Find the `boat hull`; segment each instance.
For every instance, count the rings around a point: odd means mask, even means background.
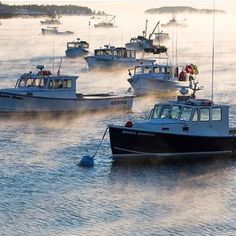
[[[143,60],[139,59],[135,59],[131,58],[130,59],[122,58],[115,58],[111,57],[107,58],[108,57],[103,57],[87,56],[89,57],[85,57],[85,59],[90,69],[99,68],[119,67],[131,67],[139,65],[142,63],[147,64],[151,64],[155,61],[153,60],[149,60],[145,59]]]
[[[150,77],[135,77],[137,78],[132,78],[128,79],[128,81],[134,90],[135,94],[138,95],[145,95],[150,93],[163,92],[176,91],[178,90],[178,86],[182,85],[186,85],[187,87],[188,83],[186,82],[181,82],[176,79],[172,77],[170,78],[154,77],[148,78]]]
[[[66,56],[72,58],[74,58],[82,56],[88,53],[88,50],[84,48],[76,48],[72,49],[67,49],[65,52]]]
[[[42,28],[42,34],[45,35],[71,35],[75,33],[71,31],[63,31],[61,32],[56,30],[46,29]]]
[[[214,155],[230,155],[234,154],[236,147],[236,138],[233,136],[216,137],[202,136],[187,135],[183,134],[178,134],[159,132],[152,132],[140,130],[136,130],[132,128],[128,128],[119,126],[109,126],[110,142],[112,152],[112,156],[113,160],[117,161],[136,160],[143,160],[151,158],[156,158],[167,159],[174,158],[193,157],[197,157]]]
[[[8,115],[19,113],[17,114],[32,113],[46,113],[50,112],[54,113],[63,112],[79,112],[94,111],[131,109],[133,104],[133,96],[112,95],[106,94],[78,95],[78,97],[73,99],[67,98],[53,98],[34,96],[28,95],[22,95],[10,93],[0,92],[0,114],[10,114]]]

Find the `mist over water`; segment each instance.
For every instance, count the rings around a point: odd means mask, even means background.
[[[156,102],[166,99],[163,93],[156,97],[140,98],[135,99],[133,111],[129,112],[104,113],[100,112],[84,114],[73,118],[67,116],[59,118],[51,117],[8,119],[0,119],[0,235],[178,235],[235,235],[236,229],[236,162],[232,159],[212,160],[174,163],[162,162],[149,165],[116,165],[112,163],[108,135],[105,139],[95,159],[95,166],[89,169],[81,168],[77,165],[83,155],[92,155],[96,150],[107,124],[124,124],[128,120],[142,119],[148,116],[150,110]],[[131,38],[141,34],[145,26],[145,20],[148,19],[148,33],[152,30],[159,19],[164,24],[170,19],[171,15],[145,15],[144,11],[149,8],[161,6],[160,2],[90,2],[81,4],[116,15],[116,29],[94,29],[93,24],[99,22],[87,16],[64,16],[60,19],[63,23],[58,29],[75,31],[75,35],[65,36],[41,36],[41,18],[27,18],[3,19],[0,28],[0,88],[14,87],[16,81],[22,73],[34,71],[36,65],[42,64],[48,69],[56,73],[61,57],[63,57],[61,73],[80,76],[77,82],[77,92],[86,94],[108,92],[125,93],[129,87],[127,69],[104,71],[89,71],[83,58],[71,59],[65,58],[66,43],[78,37],[90,43],[90,54],[95,49],[107,44],[122,46]],[[170,57],[175,60],[177,51],[177,62],[187,64],[192,63],[198,66],[200,73],[198,77],[199,83],[204,86],[204,90],[199,92],[199,96],[211,98],[212,26],[212,15],[192,15],[183,13],[176,18],[180,20],[187,18],[188,27],[175,29],[161,28],[164,32],[168,32],[174,41],[167,42]],[[236,36],[235,26],[236,14],[236,4],[232,2],[217,2],[215,8],[227,10],[227,15],[216,15],[215,42],[215,64],[214,101],[231,105],[230,126],[236,126],[235,72]],[[200,2],[193,5],[200,8],[211,8],[211,2]],[[171,99],[176,94],[171,94]]]

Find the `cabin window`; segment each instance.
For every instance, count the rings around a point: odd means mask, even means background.
[[[141,74],[142,72],[142,67],[136,67],[135,70],[135,74]]]
[[[72,88],[72,80],[70,79],[64,79],[63,82],[63,88],[67,88],[66,89],[68,88]]]
[[[33,80],[30,78],[28,79],[27,79],[26,83],[26,87],[31,87],[32,85]]]
[[[207,108],[201,108],[200,111],[200,121],[209,121],[210,115],[209,109]]]
[[[178,119],[181,109],[181,106],[175,105],[173,105],[171,111],[171,116],[169,116],[173,119]]]
[[[131,57],[134,58],[135,58],[135,51],[131,51]]]
[[[32,85],[32,86],[41,87],[41,79],[37,78],[33,80]]]
[[[20,79],[18,87],[25,87],[26,81],[25,79]]]
[[[57,79],[53,80],[53,88],[56,89],[61,89],[63,85],[62,80],[60,79]]]
[[[155,119],[159,118],[162,106],[160,105],[156,105],[153,110],[152,113],[152,117],[150,118]]]
[[[113,54],[111,50],[107,50],[106,53],[108,55],[112,55]]]
[[[127,57],[130,58],[131,56],[131,51],[127,51],[126,54],[127,52]]]
[[[165,118],[169,118],[170,110],[170,105],[164,105],[161,112],[160,117],[160,118],[165,119]]]
[[[222,113],[221,108],[212,108],[212,121],[220,121],[222,118]]]
[[[52,89],[53,87],[53,81],[51,80],[49,80],[48,89]]]
[[[180,120],[185,121],[189,121],[191,116],[192,110],[192,108],[188,107],[184,107],[181,114],[180,119]]]
[[[192,120],[193,122],[197,122],[198,120],[198,109],[195,109],[193,115]]]
[[[149,67],[145,67],[144,69],[144,73],[149,74],[147,73],[152,73],[152,68]]]
[[[154,69],[154,73],[156,73],[160,74],[160,68],[158,67]]]

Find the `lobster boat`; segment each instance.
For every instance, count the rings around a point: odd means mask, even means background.
[[[122,47],[117,47],[106,45],[105,44],[104,48],[95,49],[94,51],[94,55],[85,57],[84,59],[85,59],[90,69],[94,69],[118,67],[126,67],[138,65],[141,63],[150,64],[154,62],[155,62],[155,60],[149,59],[137,59],[136,56],[136,51]]]
[[[67,48],[65,52],[66,56],[72,58],[78,57],[88,53],[89,43],[88,43],[85,41],[81,41],[78,37],[76,41],[68,42],[67,44]]]
[[[228,155],[230,156],[235,154],[236,146],[236,129],[229,127],[229,105],[216,104],[212,101],[207,99],[200,99],[196,98],[195,93],[200,89],[197,85],[197,81],[192,81],[192,86],[186,87],[182,87],[180,90],[181,95],[178,96],[176,101],[169,101],[164,103],[156,104],[150,112],[150,117],[146,120],[132,122],[128,121],[125,125],[109,125],[110,142],[112,153],[112,157],[114,161],[133,161],[157,159],[191,158],[208,157],[212,157]],[[189,90],[194,91],[189,95]]]
[[[59,32],[58,27],[46,27],[48,28],[43,28],[41,29],[42,33],[42,35],[70,35],[75,33],[71,31],[60,31]]]
[[[199,74],[197,66],[193,64],[185,65],[174,65],[168,62],[164,63],[156,64],[158,63],[150,64],[143,64],[136,66],[132,69],[129,69],[129,76],[128,81],[132,87],[136,95],[158,94],[158,92],[170,92],[177,91],[179,86],[188,86],[189,82],[189,77]]]
[[[80,112],[93,111],[97,111],[131,109],[133,102],[133,96],[129,95],[101,94],[86,94],[76,93],[76,84],[77,76],[59,75],[61,74],[54,75],[49,71],[44,69],[44,65],[38,65],[36,68],[40,70],[36,73],[28,72],[30,73],[25,73],[18,79],[14,88],[0,89],[0,114],[5,115],[45,113],[67,113],[67,114]]]

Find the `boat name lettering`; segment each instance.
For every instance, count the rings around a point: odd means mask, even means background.
[[[126,105],[127,103],[127,101],[125,100],[118,100],[116,101],[111,101],[111,105]]]
[[[154,136],[156,135],[152,133],[138,132],[138,135],[143,136]]]
[[[134,131],[123,130],[122,133],[125,134],[130,134],[134,135],[138,134]]]

